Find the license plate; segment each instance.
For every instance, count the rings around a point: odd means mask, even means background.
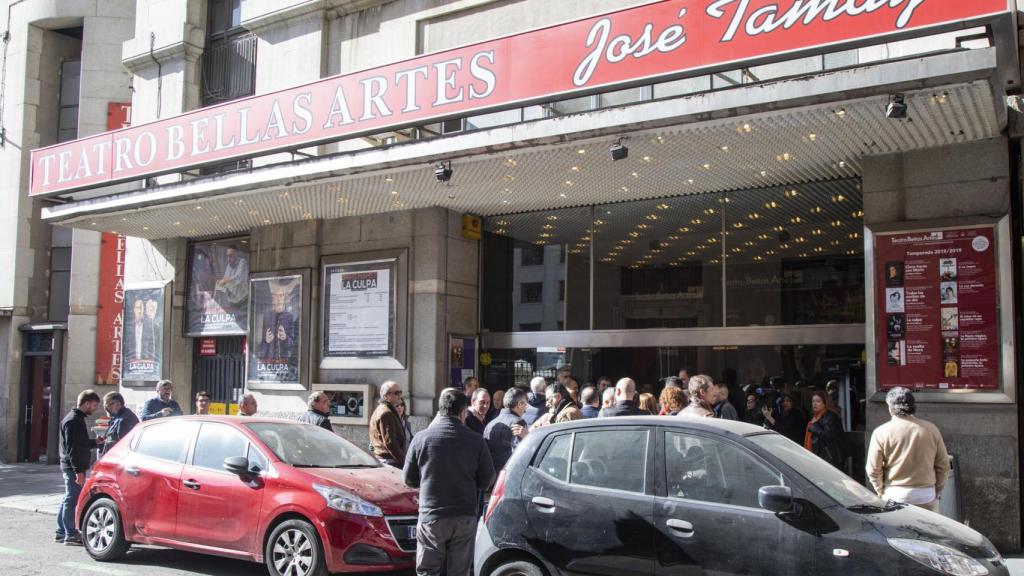
[[[406,538],[409,540],[416,540],[417,534],[417,528],[415,524],[410,526],[406,526]]]

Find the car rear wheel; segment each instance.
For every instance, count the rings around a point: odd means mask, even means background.
[[[82,542],[89,555],[97,561],[114,561],[124,556],[131,544],[125,539],[122,527],[122,522],[118,507],[113,501],[107,498],[103,498],[94,502],[89,508],[84,517],[82,527]]]
[[[306,521],[294,519],[283,522],[276,527],[267,541],[265,553],[265,559],[270,576],[327,576],[326,564],[319,538],[313,526]]]
[[[532,562],[524,560],[515,560],[506,562],[498,566],[491,572],[491,576],[544,576],[543,570],[537,565]]]

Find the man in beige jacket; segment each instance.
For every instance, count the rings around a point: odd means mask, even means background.
[[[547,387],[545,397],[547,406],[549,411],[538,418],[531,427],[531,429],[538,428],[550,424],[582,419],[582,414],[573,401],[567,388],[559,382],[555,382]]]
[[[915,417],[916,405],[912,392],[908,388],[898,387],[887,392],[886,401],[892,418],[889,422],[875,429],[869,442],[866,468],[867,474],[876,493],[884,499],[916,505],[929,510],[935,511],[949,471],[948,453],[940,433],[935,425]]]

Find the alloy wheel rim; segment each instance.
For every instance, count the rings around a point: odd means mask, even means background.
[[[272,553],[272,561],[277,572],[283,576],[306,576],[311,572],[313,565],[313,547],[309,538],[301,531],[297,529],[289,529],[279,535],[275,541]]]
[[[86,541],[91,549],[97,552],[103,552],[110,546],[113,541],[115,534],[115,521],[113,513],[107,507],[99,507],[88,518],[85,532],[86,536]]]

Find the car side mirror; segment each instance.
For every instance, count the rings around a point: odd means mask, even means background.
[[[791,488],[786,486],[777,485],[775,486],[763,486],[758,491],[758,502],[761,508],[776,513],[788,513],[796,510]]]
[[[246,476],[250,474],[249,469],[249,463],[247,457],[237,456],[225,458],[223,465],[224,469],[239,476]]]

